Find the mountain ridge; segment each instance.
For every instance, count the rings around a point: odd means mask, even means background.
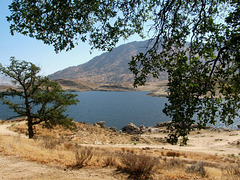
[[[132,57],[141,52],[144,53],[147,49],[147,45],[149,45],[149,40],[144,41],[136,41],[121,45],[115,48],[110,52],[106,52],[100,55],[93,58],[89,61],[85,63],[76,66],[72,66],[56,72],[48,76],[51,80],[62,79],[76,79],[93,83],[102,84],[104,83],[111,84],[123,83],[128,82],[133,83],[134,77],[132,73],[129,69],[128,63],[130,62]],[[160,77],[160,80],[166,80],[167,78],[166,73],[162,73],[163,77]],[[150,79],[151,82],[160,81],[155,79],[151,78]]]

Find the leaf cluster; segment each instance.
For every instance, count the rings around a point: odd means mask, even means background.
[[[68,0],[59,1],[55,0],[36,0],[32,1],[26,0],[14,0],[9,7],[12,14],[6,18],[11,24],[10,28],[12,35],[16,32],[41,40],[46,44],[53,45],[56,52],[66,49],[67,51],[72,49],[77,45],[79,40],[84,42],[88,40],[91,45],[95,48],[99,48],[105,50],[111,50],[118,41],[120,37],[126,38],[135,33],[139,33],[142,37],[143,22],[146,21],[145,8],[145,4],[142,4],[141,1],[136,0],[130,1],[107,0],[87,1],[78,0],[74,1]]]
[[[170,132],[168,140],[173,144],[177,143],[180,136],[183,137],[183,144],[187,143],[187,135],[191,130],[192,124],[197,123],[199,128],[205,127],[209,123],[215,125],[217,118],[227,125],[232,124],[235,117],[239,116],[240,101],[240,90],[239,85],[240,73],[239,69],[240,65],[240,53],[239,49],[240,45],[239,2],[235,1],[217,1],[213,0],[189,1],[171,0],[173,1],[162,1],[161,7],[159,7],[159,15],[156,19],[154,26],[156,33],[154,40],[154,44],[146,53],[135,56],[129,64],[132,71],[135,76],[135,86],[144,84],[149,76],[158,77],[161,71],[167,71],[169,83],[168,82],[169,92],[168,97],[169,103],[165,105],[164,113],[172,118],[172,123],[169,127]]]

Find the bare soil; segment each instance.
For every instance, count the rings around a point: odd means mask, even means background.
[[[107,180],[116,179],[118,179],[113,176],[117,173],[112,169],[110,168],[86,168],[78,170],[74,170],[64,169],[52,166],[45,165],[43,164],[39,164],[35,162],[27,161],[18,157],[14,156],[4,156],[0,154],[0,179],[8,180],[11,179],[32,179],[61,179],[63,180],[68,179],[95,180],[103,179]]]
[[[96,180],[105,179],[127,179],[128,176],[126,174],[122,174],[118,172],[113,168],[107,168],[90,166],[85,168],[76,170],[72,169],[64,168],[59,166],[48,164],[42,164],[38,162],[29,161],[18,156],[7,155],[0,150],[0,179],[81,179],[85,180],[90,179]],[[197,131],[197,130],[192,132],[189,136],[189,141],[187,146],[171,145],[164,143],[141,143],[143,142],[135,143],[131,143],[125,144],[117,143],[113,144],[109,143],[102,144],[94,143],[86,143],[81,145],[87,146],[91,146],[105,148],[120,148],[153,149],[154,151],[163,150],[194,153],[202,153],[219,156],[226,157],[226,158],[231,157],[238,158],[239,160],[240,154],[240,130],[214,130],[205,130]],[[26,122],[22,121],[23,122],[18,122],[4,123],[0,124],[0,138],[4,136],[11,136],[16,137],[17,142],[19,137],[24,139],[27,138],[24,134],[17,133],[10,130],[10,127],[18,124],[23,124]],[[159,139],[163,138],[168,135],[164,133],[160,133],[152,134],[147,133],[142,135],[141,134],[141,138],[152,139]],[[89,125],[88,127],[89,130],[93,131]],[[127,135],[122,137],[126,139]],[[91,141],[86,139],[85,141]]]

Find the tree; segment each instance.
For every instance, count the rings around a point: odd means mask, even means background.
[[[182,135],[184,145],[187,141],[187,137],[193,123],[198,123],[199,128],[205,127],[207,123],[215,124],[217,116],[224,123],[228,125],[233,123],[233,119],[239,115],[240,101],[240,89],[239,84],[240,74],[239,70],[240,62],[240,5],[239,0],[136,0],[128,1],[124,0],[72,1],[68,0],[62,1],[49,0],[45,1],[14,0],[10,7],[12,13],[7,19],[12,23],[10,27],[12,33],[18,32],[40,40],[47,44],[52,44],[57,52],[65,49],[69,50],[75,46],[80,38],[83,42],[88,40],[92,47],[104,50],[111,50],[120,38],[127,38],[136,33],[143,37],[146,31],[152,42],[146,49],[146,53],[141,53],[132,58],[129,66],[135,77],[134,86],[144,85],[148,76],[159,77],[161,70],[168,73],[169,102],[165,107],[164,112],[173,119],[169,129],[169,142],[175,144]]]
[[[73,94],[64,92],[58,84],[58,83],[51,81],[46,77],[42,77],[37,75],[41,69],[30,62],[16,60],[12,57],[10,58],[11,63],[8,67],[4,67],[0,63],[0,73],[11,78],[13,83],[20,86],[22,90],[16,90],[16,88],[12,88],[6,91],[0,93],[0,99],[7,105],[19,115],[9,118],[20,117],[27,117],[28,133],[30,139],[34,136],[33,127],[34,125],[39,124],[44,121],[44,127],[51,128],[58,124],[71,129],[75,129],[75,125],[72,121],[72,119],[68,118],[67,115],[63,114],[66,110],[66,108],[70,105],[76,104],[79,101],[74,97],[78,96]],[[7,97],[18,97],[21,101],[21,103],[15,103],[12,99]]]

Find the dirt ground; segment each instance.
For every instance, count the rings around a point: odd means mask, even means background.
[[[6,156],[0,153],[0,179],[5,180],[12,180],[23,179],[27,180],[40,179],[59,179],[63,180],[67,179],[96,180],[104,179],[107,180],[118,179],[113,176],[117,173],[113,169],[109,168],[87,168],[78,170],[74,170],[64,169],[52,166],[42,164],[38,164],[38,163],[25,160],[16,156]],[[0,124],[0,135],[16,136],[17,139],[19,137],[24,138],[28,137],[24,136],[9,130],[10,124]],[[24,123],[23,121],[19,123]]]
[[[15,179],[23,179],[27,180],[40,179],[59,179],[63,180],[68,179],[95,180],[103,179],[108,180],[117,179],[113,176],[117,173],[112,169],[110,168],[100,168],[102,169],[94,168],[86,168],[78,170],[73,170],[63,169],[42,164],[38,164],[34,162],[27,161],[15,156],[4,156],[0,154],[0,179],[6,180]]]
[[[71,170],[38,163],[25,160],[16,156],[6,156],[0,153],[0,179],[81,179],[85,180],[89,179],[93,180],[106,179],[104,180],[113,179],[125,179],[127,176],[122,175],[122,178],[115,170],[111,168],[106,168],[88,167],[83,169],[77,170]],[[160,149],[165,149],[181,151],[198,152],[205,153],[209,154],[228,155],[240,156],[240,130],[228,131],[218,130],[214,131],[206,130],[200,131],[193,131],[189,137],[189,141],[187,146],[171,145],[167,144],[157,145],[135,144],[137,145],[129,144],[119,144],[113,145],[109,144],[103,145],[89,145],[87,146],[114,147],[144,148],[145,147]],[[12,124],[0,124],[0,135],[16,136],[16,138],[27,138],[26,136],[10,131],[9,128]],[[158,138],[166,136],[166,134],[143,134],[142,137],[147,137],[149,136]]]

